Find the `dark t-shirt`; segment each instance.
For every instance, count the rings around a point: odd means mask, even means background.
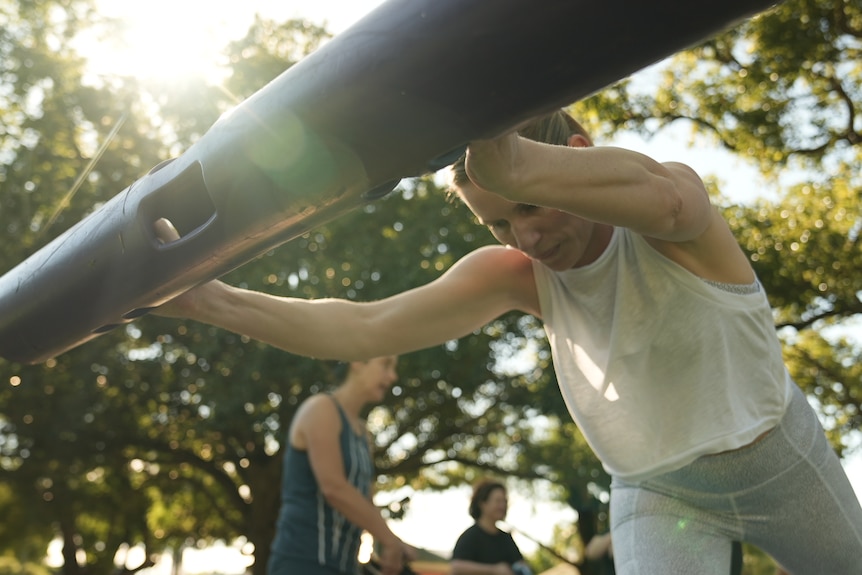
[[[524,559],[510,534],[499,529],[493,534],[486,532],[477,523],[465,530],[457,540],[452,556],[452,560],[463,560],[486,564],[496,564],[502,562],[511,565]]]

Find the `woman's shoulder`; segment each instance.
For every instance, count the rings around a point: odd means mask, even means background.
[[[337,403],[331,395],[324,393],[319,393],[309,397],[302,402],[294,417],[294,424],[303,425],[309,422],[331,424],[333,419],[338,419],[339,415]]]
[[[458,537],[456,541],[456,548],[462,549],[466,546],[473,545],[482,534],[477,531],[481,531],[477,524],[474,523],[465,529]]]
[[[300,405],[298,411],[324,409],[337,409],[337,405],[333,396],[327,393],[317,393],[306,398]]]
[[[497,537],[512,538],[511,534],[508,532],[496,527],[494,532],[490,532],[484,529],[477,523],[474,523],[462,532],[461,537],[478,537],[493,538]]]
[[[333,432],[337,435],[342,432],[342,426],[338,408],[333,398],[327,394],[315,394],[302,402],[294,415],[290,424],[289,439],[292,446],[296,449],[306,450],[310,437]]]
[[[499,245],[491,245],[478,248],[460,260],[449,272],[461,273],[461,277],[468,278],[470,285],[477,289],[506,294],[510,298],[508,302],[511,308],[539,316],[538,296],[536,290],[533,262],[529,256],[515,248]]]
[[[531,268],[532,264],[532,260],[523,252],[518,249],[509,246],[497,245],[486,245],[478,248],[462,258],[461,262],[473,262],[477,265],[496,265],[503,264],[507,266],[518,267],[526,267]]]

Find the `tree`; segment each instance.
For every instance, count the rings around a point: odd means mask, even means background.
[[[67,47],[81,27],[96,18],[90,1],[4,3],[0,9],[3,24],[0,34],[0,98],[3,117],[0,144],[0,179],[3,183],[2,233],[6,239],[0,243],[0,261],[5,271],[86,214],[93,205],[107,198],[106,190],[128,177],[135,160],[156,161],[145,141],[130,155],[121,145],[136,140],[136,121],[122,121],[130,92],[107,92],[82,83],[84,61]],[[112,420],[99,396],[98,375],[86,354],[100,353],[117,336],[113,334],[73,359],[74,355],[29,368],[2,361],[2,373],[11,375],[0,390],[1,473],[10,492],[9,517],[19,516],[18,505],[29,511],[14,530],[4,532],[4,548],[21,550],[20,558],[35,561],[55,534],[63,537],[67,573],[79,573],[78,552],[87,541],[93,550],[107,549],[118,534],[134,533],[141,524],[139,514],[127,512],[141,501],[125,487],[121,473],[113,473],[121,443],[115,442],[128,428],[124,420]],[[85,178],[87,164],[113,127],[117,131],[102,157],[103,163]],[[103,553],[102,569],[112,569],[113,553]]]
[[[0,362],[11,383],[0,388],[0,471],[5,479],[0,507],[22,518],[22,529],[0,531],[0,548],[38,549],[57,533],[67,542],[66,573],[107,571],[117,549],[143,543],[151,552],[243,536],[254,546],[257,572],[264,568],[277,507],[281,442],[298,403],[331,383],[325,366],[210,327],[181,321],[147,317],[36,367]],[[837,447],[859,423],[859,348],[843,326],[859,316],[859,184],[851,168],[858,160],[856,107],[858,103],[858,8],[845,3],[792,1],[663,65],[664,81],[654,93],[638,93],[634,81],[621,82],[574,107],[600,137],[626,128],[650,133],[674,122],[684,122],[740,154],[756,153],[758,167],[778,179],[779,168],[827,166],[825,173],[804,169],[778,201],[726,206],[728,217],[770,293],[794,377],[817,399]],[[225,111],[327,39],[326,31],[304,22],[272,23],[258,18],[246,37],[227,48],[232,73],[226,91],[193,77],[177,91],[125,78],[95,86],[82,84],[82,63],[63,43],[39,40],[73,32],[88,2],[23,2],[0,8],[0,76],[1,115],[0,176],[3,186],[0,261],[7,270],[163,159],[183,153]],[[605,529],[608,478],[571,421],[558,392],[541,326],[532,318],[510,313],[467,337],[401,358],[400,380],[387,404],[369,413],[378,443],[379,488],[437,488],[492,472],[526,479],[545,478],[558,486],[557,496],[581,512],[580,537]],[[288,296],[377,299],[434,279],[463,254],[491,240],[462,205],[447,202],[435,178],[404,181],[396,192],[273,250],[226,276],[229,282]],[[801,20],[818,23],[804,30],[805,51],[794,44]],[[66,7],[67,21],[46,18],[53,5]],[[16,501],[41,512],[24,517]],[[826,105],[845,106],[844,112],[820,113]],[[96,164],[94,142],[107,145]]]

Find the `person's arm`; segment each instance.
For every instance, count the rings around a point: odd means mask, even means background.
[[[674,162],[660,163],[641,153],[616,147],[554,146],[529,140],[512,133],[493,140],[470,143],[468,150],[466,169],[475,185],[515,202],[561,210],[600,223],[627,228],[645,237],[655,249],[697,275],[708,279],[733,283],[748,283],[755,279],[749,263],[720,213],[712,206],[701,178],[689,166]]]
[[[191,290],[155,310],[153,314],[174,317],[184,317],[220,327],[270,344],[295,354],[323,359],[362,360],[372,357],[403,354],[464,336],[506,312],[516,309],[538,315],[538,303],[530,262],[522,253],[498,246],[490,246],[478,250],[463,258],[433,282],[382,300],[361,303],[338,299],[308,300],[275,296],[234,287],[218,281],[209,282]],[[168,222],[160,220],[157,227],[160,238],[171,238],[173,233]]]
[[[306,450],[319,489],[328,504],[339,512],[351,523],[369,532],[383,547],[381,563],[385,573],[399,573],[409,549],[391,530],[375,505],[347,480],[340,444],[341,423],[337,408],[329,397],[318,395],[307,400],[297,414],[290,440],[295,448]]]
[[[417,549],[403,542],[399,545],[383,545],[379,557],[381,571],[384,575],[391,571],[396,575],[400,575],[403,569],[405,562],[417,560]],[[370,454],[373,461],[374,453],[374,440],[370,431],[366,430],[366,440]],[[374,496],[376,492],[376,486],[372,484],[368,498],[373,503]]]
[[[585,547],[584,552],[584,556],[591,561],[596,561],[606,556],[611,557],[613,556],[612,547],[612,541],[610,533],[606,533],[601,535],[596,535],[592,537]]]
[[[687,241],[697,237],[710,225],[710,202],[702,181],[693,170],[680,163],[659,163],[640,153],[616,147],[560,146],[541,143],[511,133],[496,139],[471,143],[468,149],[466,168],[470,178],[479,187],[515,202],[552,208],[568,212],[596,222],[628,228],[642,235],[670,241]]]

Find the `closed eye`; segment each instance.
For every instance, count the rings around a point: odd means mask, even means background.
[[[480,222],[484,225],[494,234],[501,234],[509,232],[511,227],[510,220],[502,219],[486,222]],[[542,207],[530,204],[520,203],[515,205],[514,212],[519,216],[524,216],[529,215],[541,209]]]
[[[495,232],[499,232],[503,231],[508,230],[509,226],[509,222],[505,220],[498,220],[491,222],[487,223],[486,225],[491,231]]]

